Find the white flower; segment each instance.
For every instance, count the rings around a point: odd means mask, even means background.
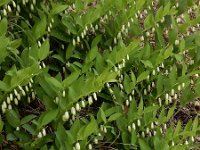
[[[114,38],[114,44],[117,44],[117,40],[118,39]]]
[[[21,129],[18,127],[16,127],[16,131],[19,131]]]
[[[179,40],[175,40],[175,45],[179,45]]]
[[[37,136],[38,138],[42,138],[42,133],[40,131]]]
[[[185,87],[185,83],[182,83],[182,88],[184,88]]]
[[[76,103],[76,110],[79,111],[81,110],[81,108],[79,104],[80,103]]]
[[[73,38],[73,46],[77,45],[76,44],[75,40]]]
[[[62,119],[65,123],[69,118],[69,112],[67,110],[62,117]]]
[[[144,41],[144,36],[141,36],[140,39],[142,41]]]
[[[15,105],[18,105],[18,101],[17,98],[14,98],[14,101]]]
[[[132,129],[130,125],[128,126],[128,130],[130,133]]]
[[[12,12],[12,10],[9,4],[7,7],[7,8],[9,12]]]
[[[142,133],[142,137],[144,138],[145,137],[145,133],[143,131]]]
[[[133,89],[131,94],[134,95],[135,91]]]
[[[105,126],[103,129],[104,133],[107,133],[107,128]]]
[[[152,121],[151,125],[151,129],[154,129],[154,123]]]
[[[38,46],[40,49],[41,45],[41,42],[39,40],[38,42]]]
[[[150,131],[148,127],[146,128],[146,132],[148,135]]]
[[[175,92],[173,88],[171,91],[171,95],[174,96]]]
[[[80,144],[78,143],[75,144],[75,149],[78,150],[80,150]]]
[[[11,97],[7,97],[7,102],[9,105],[11,101],[10,98]]]
[[[147,95],[147,91],[148,90],[144,89],[144,95]]]
[[[13,7],[16,8],[16,4],[14,0],[12,2]]]
[[[9,111],[10,110],[12,109],[12,105],[9,104],[8,107]]]
[[[72,115],[76,115],[76,110],[73,106],[71,109],[71,111]]]
[[[156,73],[154,69],[152,73],[154,76]]]
[[[126,100],[126,106],[129,106],[129,100]]]
[[[140,128],[141,125],[141,122],[138,118],[137,123],[137,124]]]
[[[178,91],[181,91],[182,89],[180,85],[178,87]]]
[[[94,138],[94,143],[97,144],[98,144],[98,139],[96,138]]]
[[[3,15],[6,16],[7,16],[7,13],[5,9],[3,9]]]
[[[93,101],[92,96],[89,96],[88,99],[89,106],[90,105],[94,102]]]
[[[32,98],[34,101],[36,97],[35,96],[35,92],[30,93],[32,94]]]
[[[27,85],[26,84],[25,89],[28,93],[29,89]]]
[[[89,144],[88,147],[89,150],[92,150],[92,144]]]
[[[62,95],[64,98],[66,95],[66,94],[65,90],[63,90]]]
[[[95,101],[97,101],[97,97],[96,93],[93,93],[93,97]]]
[[[45,136],[46,136],[46,131],[44,127],[42,130],[42,135]]]
[[[81,105],[84,109],[86,105],[85,106],[85,101],[83,100],[81,101]]]
[[[2,106],[3,108],[7,108],[7,103],[4,101],[3,100]]]
[[[133,96],[129,95],[129,101],[132,101],[132,97]]]
[[[77,41],[79,44],[80,40],[80,37],[78,35],[77,37]]]
[[[135,123],[132,123],[132,127],[134,131],[136,128]]]
[[[34,11],[34,7],[32,3],[30,6],[30,7],[32,11]]]

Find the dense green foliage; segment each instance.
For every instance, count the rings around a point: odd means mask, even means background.
[[[3,149],[14,149],[71,150],[106,149],[177,150],[183,150],[200,147],[198,140],[200,131],[199,118],[197,110],[184,113],[188,106],[199,109],[200,85],[199,71],[200,59],[200,0],[159,0],[155,1],[149,0],[19,0],[0,0],[0,102],[1,106],[0,125],[0,144]]]

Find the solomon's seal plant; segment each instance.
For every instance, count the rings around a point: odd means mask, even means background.
[[[196,149],[200,147],[200,127],[199,122],[200,100],[200,80],[199,76],[200,70],[200,0],[195,0],[0,0],[0,103],[1,107],[0,122],[0,145],[1,149],[82,150],[106,149],[179,150]]]

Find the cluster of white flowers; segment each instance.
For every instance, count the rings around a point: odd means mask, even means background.
[[[81,102],[77,102],[74,107],[71,107],[71,111],[70,112],[69,114],[68,110],[66,110],[62,117],[62,120],[65,122],[69,120],[71,118],[73,119],[71,120],[74,120],[77,113],[78,112],[80,112],[82,108],[85,108],[87,103],[86,102],[85,100],[81,100]],[[91,94],[93,95],[88,96],[88,105],[92,105],[93,104],[93,100],[97,101],[98,100],[97,95],[97,93],[95,92],[93,93]],[[59,101],[58,97],[57,97],[55,101]],[[71,112],[72,117],[70,117],[70,114]],[[65,97],[65,94],[64,95]]]
[[[4,100],[1,106],[2,108],[2,112],[5,113],[7,109],[12,109],[12,103],[15,103],[13,104],[18,105],[20,100],[21,100],[22,95],[23,96],[27,96],[27,93],[31,92],[31,96],[34,101],[35,99],[35,92],[32,87],[33,81],[34,80],[30,79],[30,82],[26,85],[23,87],[19,85],[18,88],[19,89],[14,89],[13,92],[12,91],[9,95],[8,93],[6,100]],[[28,101],[30,104],[30,99],[31,99],[29,95],[28,96]]]
[[[46,129],[44,127],[41,132],[39,132],[37,136],[38,138],[42,138],[42,137],[46,136]]]

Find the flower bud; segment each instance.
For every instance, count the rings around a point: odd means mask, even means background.
[[[10,110],[12,109],[12,105],[9,104],[8,107],[9,111]]]
[[[18,127],[16,127],[16,131],[19,131],[21,129]]]
[[[66,95],[66,94],[65,90],[63,90],[62,95],[64,98]]]
[[[80,103],[76,103],[76,110],[79,111],[81,110],[81,108],[79,104]]]
[[[89,144],[88,147],[89,150],[92,150],[92,144]]]
[[[104,134],[105,133],[107,133],[107,128],[105,126],[103,129]]]
[[[142,133],[142,137],[144,138],[145,137],[145,133],[143,131]]]
[[[141,122],[138,118],[137,123],[138,127],[142,126],[141,125]]]
[[[128,126],[128,130],[130,133],[132,129],[130,125]]]
[[[97,97],[96,93],[93,93],[93,97],[95,101],[97,101]]]
[[[75,40],[73,38],[73,46],[77,45],[76,44]]]
[[[18,105],[18,101],[17,98],[14,98],[14,101],[15,105]]]
[[[182,83],[182,88],[184,88],[185,87],[185,83]]]
[[[154,123],[152,121],[151,125],[151,129],[154,129]]]
[[[175,45],[179,45],[179,40],[175,40]]]
[[[175,92],[173,88],[171,91],[171,95],[174,96]]]
[[[42,130],[42,135],[45,136],[46,136],[46,131],[44,127]]]
[[[135,123],[132,123],[132,129],[135,130],[136,128]]]
[[[94,143],[97,144],[98,144],[98,139],[96,138],[94,138]]]
[[[42,133],[40,131],[37,136],[38,138],[42,138]]]
[[[129,106],[129,100],[126,100],[126,106]]]
[[[7,102],[9,105],[11,101],[10,98],[11,97],[7,97]]]
[[[147,91],[148,90],[144,89],[144,95],[147,95]]]
[[[80,144],[78,143],[75,144],[75,149],[78,150],[80,150]]]
[[[89,106],[90,105],[94,102],[93,101],[92,96],[89,96],[88,99]]]
[[[76,110],[73,106],[71,109],[71,111],[72,115],[76,115]]]
[[[62,117],[62,119],[64,122],[68,121],[69,117],[69,112],[67,110]]]

